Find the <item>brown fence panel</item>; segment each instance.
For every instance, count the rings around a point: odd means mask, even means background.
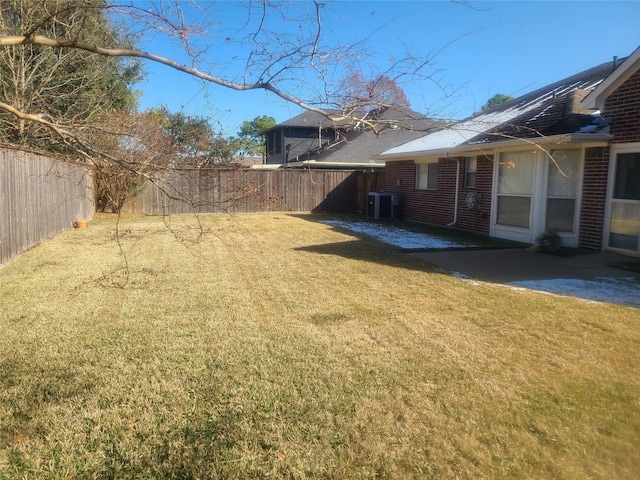
[[[211,213],[246,213],[280,211],[305,212],[331,212],[335,213],[352,212],[356,210],[356,191],[357,175],[355,171],[333,170],[262,170],[240,169],[182,169],[164,172],[152,181],[147,181],[143,189],[124,206],[123,212],[150,214]]]
[[[0,152],[0,264],[16,257],[25,250],[66,229],[71,228],[76,220],[90,220],[94,213],[93,190],[93,180],[88,168],[54,160],[27,152],[3,148]]]

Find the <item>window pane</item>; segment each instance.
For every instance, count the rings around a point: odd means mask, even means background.
[[[274,132],[275,134],[275,153],[279,154],[282,150],[282,137],[280,133],[278,132]]]
[[[530,197],[520,197],[500,196],[498,199],[497,223],[503,225],[514,226],[518,227],[529,228],[530,201]]]
[[[474,187],[476,184],[476,172],[467,172],[466,174],[465,185],[468,187]]]
[[[549,163],[548,196],[555,197],[576,197],[580,164],[580,150],[558,150],[551,152],[552,156]]]
[[[614,191],[614,198],[621,199],[640,200],[640,152],[636,153],[617,154],[617,164]]]
[[[554,228],[561,232],[573,232],[574,230],[575,199],[548,199],[547,204],[546,229]]]
[[[640,204],[614,202],[612,206],[609,245],[611,247],[635,251],[639,250],[640,224]]]
[[[500,154],[498,193],[503,194],[530,195],[532,190],[534,158],[534,154],[530,152],[510,152]]]
[[[437,187],[438,171],[438,163],[431,163],[429,164],[428,165],[428,183],[427,188],[432,189],[436,189]]]
[[[476,182],[477,162],[477,157],[467,157],[465,160],[465,186],[470,187],[474,187]]]
[[[438,162],[433,163],[417,164],[416,167],[416,188],[421,189],[437,189],[438,166]]]
[[[426,188],[428,176],[427,164],[416,164],[416,188],[422,188],[420,189]]]

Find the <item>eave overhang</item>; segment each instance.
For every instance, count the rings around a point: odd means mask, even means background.
[[[308,161],[291,162],[283,164],[267,164],[253,165],[249,168],[256,170],[274,170],[292,168],[328,169],[339,170],[381,170],[385,168],[385,164],[381,162],[369,163],[371,162],[321,162],[313,160],[306,160]]]
[[[496,150],[500,149],[531,146],[549,148],[555,145],[560,146],[565,146],[570,144],[583,145],[588,145],[594,147],[608,145],[613,136],[609,134],[600,132],[594,133],[577,133],[531,138],[517,138],[500,141],[489,142],[474,144],[463,144],[452,148],[406,152],[400,154],[390,155],[382,155],[378,154],[373,158],[389,161],[398,161],[426,157],[435,157],[440,158],[474,156],[485,154],[489,154]]]

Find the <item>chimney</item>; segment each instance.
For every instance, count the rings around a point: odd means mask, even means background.
[[[613,59],[612,71],[616,69],[617,67],[618,60],[618,56],[614,56]]]
[[[580,113],[588,113],[587,111],[582,109],[581,102],[590,92],[589,90],[575,89],[570,95],[567,101],[565,115],[568,115]]]

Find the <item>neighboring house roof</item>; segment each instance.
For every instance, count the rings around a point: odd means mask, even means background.
[[[301,156],[298,161],[289,162],[286,167],[307,166],[311,164],[316,167],[329,166],[336,168],[341,166],[383,166],[383,161],[374,159],[375,155],[384,150],[420,137],[427,131],[433,130],[437,123],[406,107],[396,106],[368,113],[364,120],[376,123],[377,133],[370,126],[363,122],[352,129],[341,132],[340,140],[322,148]]]
[[[389,158],[406,158],[420,154],[441,154],[467,152],[480,150],[488,144],[517,141],[521,143],[522,139],[535,143],[542,139],[547,140],[552,136],[569,136],[574,140],[589,141],[603,141],[609,138],[606,134],[607,122],[594,110],[586,111],[581,105],[581,101],[610,75],[613,69],[613,62],[607,62],[507,102],[475,114],[467,119],[417,139],[384,151],[375,158],[383,160]]]
[[[272,131],[284,127],[308,127],[315,128],[320,127],[324,129],[327,128],[331,128],[340,129],[352,124],[352,119],[347,119],[337,122],[336,122],[319,113],[311,111],[306,111],[275,126],[267,131]],[[327,110],[327,115],[334,115],[337,117],[342,113],[338,110]],[[361,116],[365,116],[364,111]]]

